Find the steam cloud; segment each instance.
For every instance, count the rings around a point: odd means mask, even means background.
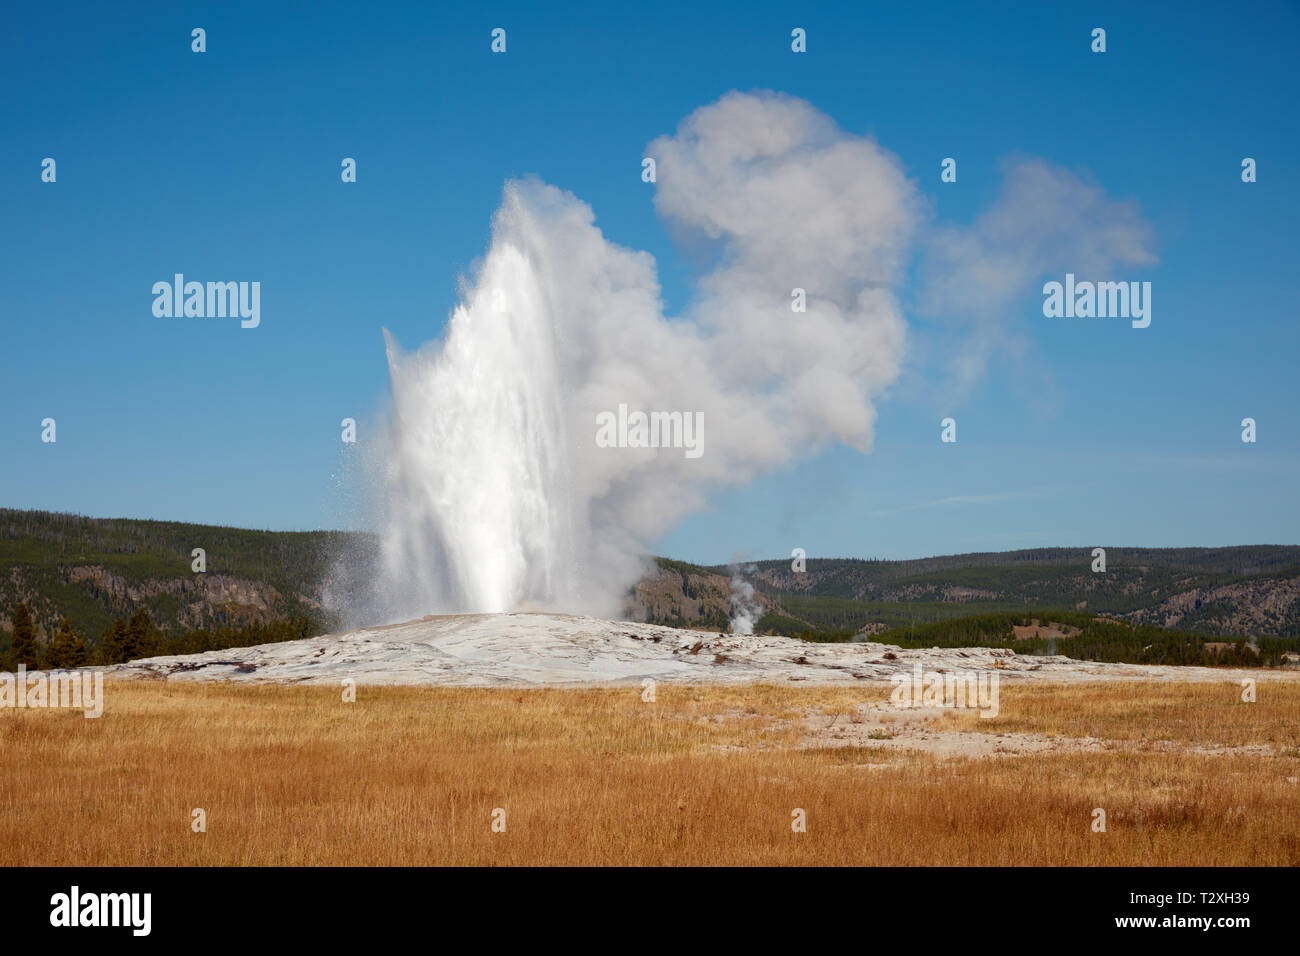
[[[866,453],[872,446],[877,399],[899,375],[907,334],[896,293],[925,209],[898,160],[870,139],[846,133],[807,103],[784,95],[732,93],[690,115],[673,135],[652,141],[645,154],[657,159],[656,208],[674,234],[707,246],[716,265],[696,282],[694,298],[679,317],[665,317],[653,257],[609,242],[595,225],[592,209],[573,195],[531,178],[507,183],[482,268],[451,317],[444,338],[406,355],[386,331],[394,407],[383,444],[383,507],[379,607],[368,610],[389,620],[433,612],[495,612],[530,606],[617,617],[654,541],[703,504],[712,488],[744,482],[836,440]],[[622,403],[632,409],[704,412],[704,454],[691,459],[674,450],[596,447],[596,415]],[[945,247],[952,257],[973,255],[970,244],[950,238]],[[807,313],[790,309],[794,288],[807,291]]]
[[[1132,201],[1111,200],[1101,187],[1083,177],[1040,160],[1021,157],[1004,163],[1002,189],[996,201],[968,228],[941,228],[930,235],[922,265],[921,311],[940,318],[951,330],[945,371],[952,397],[964,396],[982,378],[993,355],[999,352],[1021,357],[1030,347],[1009,317],[1018,299],[1040,296],[1042,276],[1070,271],[1092,280],[1126,278],[1115,271],[1153,265],[1157,260],[1151,249],[1154,233]]]
[[[744,573],[753,573],[757,567],[753,565],[741,566],[733,564],[730,569],[732,575],[730,580],[732,615],[730,619],[730,628],[732,633],[743,635],[752,635],[756,625],[763,615],[764,611],[762,604],[758,601],[753,584],[744,578]]]

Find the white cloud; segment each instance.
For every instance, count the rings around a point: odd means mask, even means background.
[[[897,297],[924,208],[898,160],[872,140],[845,132],[807,103],[785,95],[732,93],[688,116],[673,135],[653,140],[646,153],[657,160],[656,206],[672,233],[711,242],[717,255],[682,316],[664,316],[653,257],[609,242],[597,227],[592,209],[574,195],[532,179],[508,182],[484,262],[448,323],[444,338],[411,355],[389,342],[394,398],[390,427],[381,451],[384,565],[377,605],[358,614],[391,619],[436,611],[502,611],[522,604],[615,615],[652,542],[702,506],[712,488],[749,481],[834,441],[870,451],[880,397],[899,376],[908,335]],[[1110,202],[1099,189],[1044,163],[1028,161],[1011,166],[1002,198],[970,229],[940,231],[931,246],[926,305],[960,320],[967,333],[956,364],[964,381],[974,381],[1006,336],[1005,315],[1041,271],[1063,265],[1078,271],[1151,261],[1145,228],[1130,205]],[[634,410],[704,413],[704,454],[692,460],[675,449],[600,448],[594,443],[596,416],[624,404]],[[795,287],[807,292],[807,312],[790,309]]]
[[[917,299],[922,312],[940,320],[945,347],[941,350],[956,395],[964,395],[982,378],[993,355],[1033,360],[1034,353],[1018,315],[1027,299],[1041,304],[1041,283],[1046,275],[1060,279],[1068,270],[1080,278],[1115,280],[1136,278],[1132,271],[1156,264],[1153,232],[1134,202],[1112,200],[1100,186],[1073,172],[1037,159],[1021,158],[1005,163],[1002,190],[997,199],[970,227],[940,227],[929,236],[921,268],[921,289]]]

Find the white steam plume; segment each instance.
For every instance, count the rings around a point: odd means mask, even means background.
[[[730,569],[731,573],[730,583],[731,591],[730,599],[733,612],[730,621],[730,628],[732,633],[743,635],[753,635],[755,627],[764,614],[764,608],[757,598],[754,585],[744,578],[744,573],[753,573],[757,567],[751,564],[743,567],[733,564]]]
[[[1137,278],[1134,270],[1155,265],[1154,232],[1133,201],[1116,201],[1087,177],[1037,159],[1017,157],[1002,163],[1003,181],[999,197],[970,227],[937,229],[929,238],[921,269],[923,287],[919,305],[924,313],[940,318],[945,326],[947,380],[952,397],[964,396],[982,379],[994,354],[1021,355],[1030,349],[1022,324],[1014,319],[1017,303],[1028,299],[1041,305],[1041,283],[1045,275],[1059,278],[1068,270],[1093,281]]]
[[[595,225],[592,209],[575,196],[531,178],[507,183],[483,266],[450,318],[444,339],[407,355],[388,337],[394,412],[382,447],[382,508],[378,606],[366,607],[367,624],[433,612],[509,610],[523,605],[616,617],[655,540],[704,504],[712,488],[745,482],[834,441],[870,451],[877,399],[899,377],[906,332],[896,295],[924,207],[896,159],[870,139],[848,134],[807,103],[784,95],[732,93],[686,117],[674,135],[657,139],[646,150],[657,162],[656,208],[674,234],[709,245],[715,266],[696,281],[694,296],[679,317],[664,316],[653,257],[609,242]],[[1011,306],[1042,270],[1074,265],[1076,272],[1151,264],[1149,229],[1131,204],[1111,202],[1098,187],[1043,162],[1026,161],[1010,166],[1003,196],[971,228],[938,230],[928,241],[921,306],[967,327],[961,354],[949,369],[958,385],[967,387],[1009,337]],[[609,448],[595,443],[597,417],[624,405],[631,411],[703,413],[703,455],[689,458],[676,448]],[[795,288],[806,290],[807,312],[790,308]]]
[[[835,439],[868,451],[873,437],[874,399],[897,377],[906,331],[893,292],[916,217],[917,197],[896,160],[871,140],[846,134],[804,101],[780,95],[733,93],[687,117],[676,133],[649,145],[658,165],[657,209],[673,229],[716,242],[718,266],[698,281],[698,295],[679,319],[664,317],[653,258],[605,240],[588,205],[566,192],[532,179],[508,182],[481,271],[450,319],[445,339],[407,356],[388,338],[394,409],[386,445],[381,614],[389,619],[436,611],[505,611],[523,604],[616,616],[653,540],[703,505],[711,487],[741,483]],[[596,416],[624,404],[631,410],[704,413],[704,454],[687,459],[680,449],[602,448],[595,444]],[[807,290],[807,313],[791,311],[794,288]]]

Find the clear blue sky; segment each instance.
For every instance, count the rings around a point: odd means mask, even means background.
[[[578,194],[612,240],[655,255],[670,312],[688,299],[692,264],[675,250],[639,177],[644,145],[728,90],[773,89],[805,98],[850,132],[871,134],[898,156],[943,223],[968,224],[998,193],[1002,158],[1028,154],[1090,175],[1114,198],[1133,198],[1154,231],[1159,264],[1134,276],[1154,282],[1152,328],[1044,319],[1037,292],[1019,304],[1036,374],[997,366],[957,408],[939,402],[944,386],[920,360],[880,406],[876,450],[867,457],[841,447],[742,489],[728,490],[660,543],[660,553],[700,561],[788,555],[891,557],[1052,545],[1211,545],[1300,542],[1298,250],[1297,10],[1282,4],[792,4],[492,5],[219,3],[7,4],[0,30],[0,506],[288,529],[337,527],[351,520],[337,426],[346,415],[370,422],[387,400],[382,324],[410,347],[439,335],[462,275],[484,251],[504,180],[529,172]],[[180,271],[195,279],[259,279],[263,324],[154,318],[150,286]],[[958,157],[959,183],[939,183],[938,161]],[[937,441],[945,414],[959,420],[957,445]],[[358,159],[359,182],[340,184],[341,157]],[[489,32],[507,28],[508,54],[489,53]],[[1089,30],[1107,29],[1108,53],[1090,54]],[[808,54],[790,53],[792,27],[808,30]],[[1257,159],[1259,182],[1240,182],[1241,157]],[[1257,419],[1259,442],[1242,444],[1239,421]],[[57,444],[40,443],[42,418],[58,420]],[[39,181],[43,157],[57,159],[57,184]],[[191,28],[206,28],[208,52],[190,52]]]

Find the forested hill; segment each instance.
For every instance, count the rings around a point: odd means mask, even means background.
[[[905,561],[833,559],[807,559],[802,571],[789,559],[741,565],[740,574],[755,585],[765,612],[761,627],[781,632],[863,630],[868,633],[973,615],[1057,611],[1097,613],[1143,624],[1222,636],[1300,636],[1300,546],[1248,546],[1198,549],[1105,548],[1106,571],[1094,573],[1092,548],[1060,548],[946,556]],[[732,568],[699,566],[660,559],[657,573],[637,587],[640,601],[654,620],[691,620],[704,616],[715,622],[730,613]]]
[[[805,571],[794,571],[791,560],[759,561],[733,572],[753,585],[761,613],[758,630],[784,634],[882,631],[977,615],[1059,612],[1100,613],[1134,623],[1230,637],[1300,636],[1300,546],[1254,546],[1206,549],[1106,548],[1107,571],[1093,573],[1091,547],[945,556],[908,561],[807,559]],[[82,634],[98,635],[115,620],[143,610],[167,633],[307,618],[326,629],[338,623],[326,608],[345,605],[366,583],[361,572],[376,543],[371,536],[345,532],[273,532],[159,521],[92,518],[54,513],[0,509],[0,633],[5,641],[17,603],[26,602],[39,632],[48,637],[66,616]],[[733,570],[662,559],[629,596],[629,617],[679,625],[724,628],[732,614]],[[191,570],[196,547],[205,550],[206,572]]]
[[[239,627],[297,617],[328,625],[331,616],[323,608],[323,587],[335,556],[366,542],[362,536],[341,532],[273,532],[169,522],[127,519],[100,519],[56,513],[0,509],[0,630],[8,631],[16,604],[26,601],[39,632],[49,635],[66,616],[82,634],[97,635],[116,618],[126,618],[143,608],[162,629],[175,633],[202,628]],[[204,549],[206,572],[193,571],[194,549]]]

